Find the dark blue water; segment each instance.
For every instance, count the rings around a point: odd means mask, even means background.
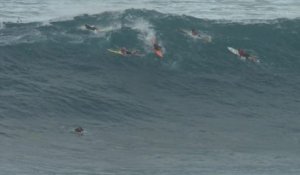
[[[109,12],[96,15],[83,15],[67,21],[55,22],[46,25],[39,23],[6,23],[0,31],[0,148],[0,174],[170,174],[250,174],[300,174],[300,167],[300,108],[300,69],[300,20],[279,19],[257,24],[245,24],[206,20],[185,16],[168,15],[153,11],[137,10],[128,10],[123,13]],[[243,48],[259,57],[259,64],[248,61],[241,61],[227,50],[227,46]],[[123,57],[109,53],[106,49],[120,47],[137,49],[146,54],[144,57]],[[188,37],[177,30],[183,28],[189,29],[195,28],[212,37],[212,42],[208,43]],[[165,55],[163,60],[158,59],[152,52],[149,38],[155,36],[164,49]],[[93,24],[106,31],[96,33],[82,29],[85,23]],[[85,129],[84,136],[78,136],[72,131],[78,125]]]

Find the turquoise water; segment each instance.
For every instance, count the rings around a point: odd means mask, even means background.
[[[80,15],[68,20],[48,22],[14,23],[5,21],[0,32],[0,139],[1,146],[0,153],[0,174],[152,174],[227,174],[268,174],[272,175],[291,174],[299,174],[299,147],[300,143],[299,114],[299,89],[300,19],[284,19],[266,20],[262,23],[247,24],[195,18],[190,16],[172,15],[151,10],[130,9],[125,11],[109,12],[90,15]],[[260,59],[260,64],[240,60],[226,49],[227,46],[245,49]],[[120,47],[137,49],[144,53],[145,57],[123,57],[109,53],[106,49]],[[208,43],[187,36],[177,30],[183,28],[188,29],[195,28],[212,38],[212,42]],[[151,40],[154,36],[166,52],[163,60],[156,58],[151,49]],[[84,29],[84,23],[93,24],[104,32],[91,32]],[[76,126],[82,126],[85,130],[83,137],[76,135],[73,131]]]

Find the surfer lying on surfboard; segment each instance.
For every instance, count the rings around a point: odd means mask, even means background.
[[[195,29],[193,28],[191,31],[192,35],[195,36],[200,36],[199,32]]]
[[[138,55],[139,54],[137,50],[133,50],[131,51],[127,49],[124,47],[120,49],[121,53],[125,56],[126,55]]]
[[[108,51],[113,53],[116,54],[124,56],[137,56],[141,57],[146,55],[142,54],[137,50],[129,50],[124,47],[122,48],[121,48],[117,50],[111,49],[107,49]]]
[[[94,31],[98,31],[98,30],[95,26],[91,25],[85,24],[85,28],[88,30]]]
[[[254,56],[252,56],[248,53],[242,49],[237,49],[238,51],[238,53],[240,57],[244,57],[249,60],[255,62],[257,62],[257,58]]]
[[[188,36],[194,39],[199,39],[203,41],[204,42],[208,43],[212,42],[212,37],[210,35],[206,34],[205,33],[194,28],[190,29],[192,30],[186,29],[179,29],[177,30]]]
[[[161,50],[161,46],[158,45],[160,44],[154,43],[153,46],[154,50],[159,51]]]
[[[163,57],[162,47],[157,43],[156,39],[153,39],[152,41],[153,45],[153,49],[155,54],[162,59]]]
[[[260,62],[258,58],[255,56],[251,54],[250,54],[243,49],[236,49],[231,47],[227,47],[228,50],[235,55],[236,55],[242,60],[248,60],[253,62],[258,63]]]

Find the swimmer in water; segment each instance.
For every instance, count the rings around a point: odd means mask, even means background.
[[[80,134],[78,135],[83,135],[84,129],[82,127],[78,127],[74,129],[75,133]]]

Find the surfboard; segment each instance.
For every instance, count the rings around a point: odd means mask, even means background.
[[[155,55],[162,59],[163,57],[163,52],[160,50],[154,50]]]
[[[109,51],[109,52],[120,55],[124,56],[124,54],[119,50],[106,49]]]
[[[236,49],[231,47],[227,47],[228,50],[242,60],[246,60],[246,57],[240,56],[239,51]],[[249,56],[248,59],[248,60],[253,62],[256,63],[260,63],[260,61],[257,57],[252,55],[253,56]]]

